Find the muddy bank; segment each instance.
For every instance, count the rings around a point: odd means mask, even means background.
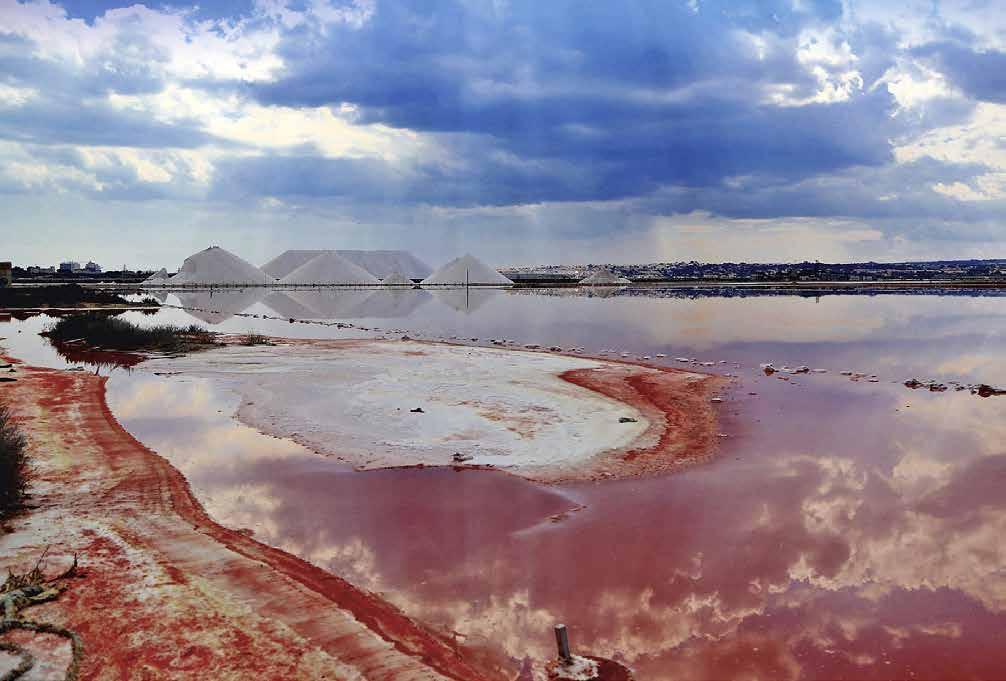
[[[162,458],[143,447],[119,426],[104,403],[104,377],[18,365],[19,381],[5,385],[3,395],[27,435],[36,468],[32,510],[8,523],[11,532],[0,536],[0,570],[30,567],[47,545],[51,556],[80,555],[83,574],[58,600],[32,608],[32,618],[72,628],[83,638],[86,654],[80,674],[83,679],[161,679],[185,677],[223,679],[455,679],[469,681],[501,678],[467,664],[457,649],[377,597],[299,559],[212,522],[192,495],[184,478]],[[59,641],[41,637],[24,641],[51,671],[69,656]]]
[[[711,399],[724,380],[707,374],[547,353],[421,342],[355,339],[343,341],[277,341],[277,346],[249,347],[233,346],[178,358],[158,358],[141,364],[140,369],[181,379],[209,378],[241,398],[236,416],[241,422],[269,435],[288,438],[315,451],[365,469],[426,465],[459,465],[499,469],[532,480],[546,482],[623,477],[667,471],[683,462],[708,456],[715,448],[716,418]]]

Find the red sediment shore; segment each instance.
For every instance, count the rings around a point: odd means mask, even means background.
[[[2,399],[12,410],[28,439],[36,471],[32,509],[8,523],[11,533],[0,536],[0,570],[30,568],[47,545],[52,562],[78,554],[84,574],[58,600],[31,608],[30,618],[68,627],[80,633],[86,648],[80,679],[161,679],[186,677],[209,679],[455,679],[461,681],[494,681],[504,677],[495,671],[475,669],[454,646],[381,599],[295,557],[214,523],[194,498],[184,477],[165,460],[140,444],[115,421],[104,400],[104,378],[85,373],[17,366],[17,381],[4,385]],[[67,655],[60,641],[36,636],[27,646],[53,666]]]
[[[715,453],[717,437],[717,415],[711,404],[711,397],[724,386],[726,380],[718,376],[688,372],[670,368],[647,368],[618,364],[618,370],[598,369],[579,369],[562,373],[562,379],[633,406],[645,415],[650,423],[646,432],[629,447],[604,453],[576,475],[577,479],[616,478],[665,473],[686,464],[701,460]]]

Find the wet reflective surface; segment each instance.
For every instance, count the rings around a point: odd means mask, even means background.
[[[128,430],[179,466],[213,516],[382,594],[432,626],[462,634],[469,645],[486,646],[516,673],[522,658],[550,656],[552,623],[566,622],[576,648],[626,661],[641,679],[795,678],[1001,678],[1006,676],[1006,654],[997,643],[1006,626],[1006,397],[981,398],[965,391],[910,390],[901,383],[910,378],[1006,385],[1006,299],[990,296],[869,296],[659,298],[620,294],[588,297],[477,290],[478,302],[423,292],[414,299],[384,299],[305,291],[291,303],[261,289],[252,303],[217,295],[203,304],[223,331],[321,337],[361,333],[357,330],[240,316],[246,314],[325,319],[416,334],[492,338],[600,349],[696,358],[739,377],[722,408],[723,449],[714,461],[665,478],[546,488],[496,473],[426,469],[355,473],[286,441],[266,437],[229,418],[238,404],[224,382],[115,370],[109,383],[109,405]],[[759,363],[828,369],[828,373],[764,375]],[[58,363],[29,340],[15,340],[13,355]],[[0,336],[31,335],[32,321],[0,326]],[[193,322],[183,310],[164,310],[153,320]],[[867,374],[854,382],[842,370]]]

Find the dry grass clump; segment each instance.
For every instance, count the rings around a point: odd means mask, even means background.
[[[14,512],[23,508],[26,497],[30,478],[30,470],[26,439],[18,428],[6,406],[0,404],[0,518],[4,518]]]
[[[258,333],[249,332],[242,336],[239,342],[240,345],[246,346],[269,345],[274,345],[274,344],[269,337]]]

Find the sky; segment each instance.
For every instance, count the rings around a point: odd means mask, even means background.
[[[435,266],[468,251],[496,265],[556,263],[893,260],[1006,257],[1006,16],[996,0],[623,0],[615,3],[574,0],[243,0],[131,4],[107,0],[0,0],[0,257],[24,264],[93,259],[103,265],[176,269],[188,254],[218,244],[259,265],[287,248],[383,248],[411,250]]]

